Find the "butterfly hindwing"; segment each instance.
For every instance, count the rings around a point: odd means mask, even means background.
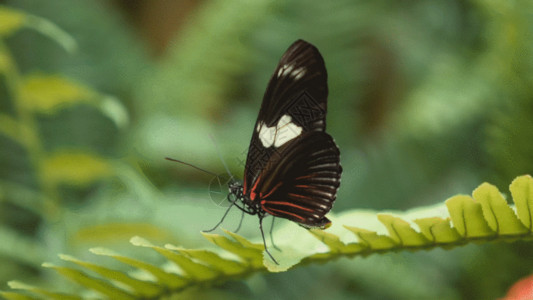
[[[336,197],[337,190],[340,184],[340,178],[342,171],[340,163],[339,151],[331,136],[324,132],[309,132],[301,137],[295,142],[280,148],[278,152],[271,157],[265,169],[258,179],[254,188],[251,193],[251,197],[260,202],[262,209],[272,215],[285,218],[307,227],[324,227],[331,222],[324,216],[331,210]]]

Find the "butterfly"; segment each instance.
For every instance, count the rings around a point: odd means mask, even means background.
[[[266,253],[277,264],[266,245],[263,229],[263,219],[269,215],[290,220],[306,228],[317,228],[324,229],[330,226],[331,222],[325,215],[331,210],[339,187],[342,170],[340,163],[340,152],[334,140],[326,131],[327,98],[328,94],[327,75],[324,60],[316,47],[304,40],[297,40],[286,51],[281,58],[268,84],[253,132],[246,160],[243,182],[233,180],[229,181],[229,190],[228,199],[231,204],[217,227],[222,221],[231,207],[235,205],[245,213],[258,216],[260,228]]]

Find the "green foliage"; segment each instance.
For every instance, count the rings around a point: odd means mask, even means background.
[[[53,39],[65,49],[69,52],[75,51],[77,47],[75,40],[60,28],[54,24],[43,18],[41,18],[25,13],[21,12],[2,6],[0,9],[0,36],[4,37],[4,38],[14,34],[18,31],[25,27],[27,27],[37,31]]]
[[[31,231],[49,222],[54,222],[65,214],[65,191],[72,187],[91,187],[112,176],[115,168],[108,158],[103,157],[93,149],[83,148],[71,142],[64,145],[49,145],[49,139],[43,135],[43,118],[54,118],[74,108],[92,107],[103,116],[115,121],[116,126],[124,124],[124,109],[114,100],[102,95],[83,84],[56,74],[32,73],[23,75],[18,68],[13,54],[2,39],[0,41],[1,73],[7,97],[2,99],[3,108],[0,112],[0,137],[2,145],[0,163],[3,167],[0,173],[0,196],[2,208],[1,228],[0,233],[3,244],[0,250],[2,256],[18,262],[20,266],[28,268],[38,268],[41,259],[48,250],[43,240],[35,239]],[[74,39],[49,21],[0,5],[0,31],[3,38],[7,38],[25,27],[44,33],[70,51],[75,51]],[[34,183],[25,176],[12,176],[20,169],[36,181]],[[20,150],[15,152],[9,151],[7,145]],[[36,221],[20,222],[38,216]],[[32,166],[24,171],[24,165],[29,162]],[[67,127],[71,125],[64,121],[60,126]]]
[[[58,266],[50,264],[42,265],[54,270],[85,288],[112,299],[131,299],[160,298],[179,293],[184,289],[199,285],[212,285],[249,276],[262,271],[282,272],[298,265],[329,261],[341,257],[367,256],[372,254],[406,250],[413,251],[438,247],[449,248],[475,242],[513,241],[533,238],[532,218],[533,214],[533,178],[526,174],[515,179],[510,186],[516,211],[505,200],[495,186],[484,183],[474,190],[473,196],[457,195],[444,201],[450,217],[442,217],[443,205],[426,208],[419,208],[408,212],[396,214],[379,213],[375,216],[386,229],[387,233],[382,233],[377,229],[372,230],[346,225],[369,217],[368,212],[348,211],[333,219],[335,223],[345,223],[344,227],[357,237],[357,241],[344,241],[347,235],[318,230],[310,230],[311,234],[328,247],[328,251],[309,250],[308,235],[302,238],[291,239],[289,244],[279,244],[283,252],[275,252],[280,265],[274,264],[266,254],[261,243],[254,243],[230,231],[225,231],[227,236],[216,234],[203,234],[207,239],[218,248],[210,250],[202,249],[186,249],[168,244],[163,247],[157,246],[139,237],[130,239],[133,245],[150,249],[164,257],[165,261],[160,267],[101,248],[90,249],[93,254],[110,257],[136,269],[125,272],[65,255],[59,255],[62,260],[76,264],[78,268]],[[75,299],[74,295],[59,294],[13,281],[9,285],[14,289],[55,298],[60,296]],[[14,293],[2,292],[5,299],[14,299]]]
[[[203,1],[194,8],[163,55],[151,60],[142,49],[148,47],[130,21],[145,27],[132,13],[127,19],[112,1],[52,0],[8,0],[0,9],[0,242],[0,283],[17,278],[8,285],[17,290],[1,292],[8,299],[63,298],[148,298],[271,299],[273,291],[278,298],[381,299],[431,299],[437,294],[443,299],[491,299],[500,297],[516,279],[530,273],[533,266],[523,255],[531,252],[531,179],[519,176],[510,188],[514,206],[509,206],[496,187],[478,182],[492,181],[500,190],[519,174],[533,174],[531,132],[532,27],[531,2],[481,1],[302,1]],[[240,177],[251,130],[268,79],[283,50],[298,37],[316,44],[325,57],[329,78],[328,130],[335,138],[342,152],[343,182],[331,217],[335,225],[326,231],[308,231],[290,223],[277,223],[274,239],[283,252],[268,248],[282,264],[276,265],[264,258],[255,218],[245,218],[240,234],[197,234],[221,217],[223,203],[212,192],[226,191],[203,173],[162,160],[169,155],[222,174],[223,168],[209,135],[214,136],[233,174]],[[235,227],[239,216],[230,214],[223,226]],[[460,194],[439,205],[432,204],[453,194]],[[507,270],[490,277],[497,268]],[[488,241],[516,241],[511,244]]]

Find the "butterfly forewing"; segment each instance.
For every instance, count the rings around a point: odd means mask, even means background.
[[[249,193],[260,173],[264,171],[266,163],[278,150],[282,146],[307,132],[314,131],[325,131],[327,107],[327,74],[323,58],[317,49],[312,45],[302,40],[298,40],[290,46],[282,57],[271,78],[264,96],[260,111],[254,129],[248,153],[244,177],[244,194]]]
[[[317,49],[312,45],[302,40],[298,40],[290,46],[282,57],[271,78],[264,96],[256,125],[262,122],[270,127],[277,123],[282,116],[287,114],[292,117],[293,122],[307,130],[325,130],[325,119],[327,111],[327,96],[328,92],[327,83],[327,74],[323,58]]]

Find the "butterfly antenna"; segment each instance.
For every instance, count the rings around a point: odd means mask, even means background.
[[[183,164],[189,166],[198,170],[206,173],[209,174],[216,176],[217,178],[219,177],[218,175],[214,173],[201,168],[196,166],[189,163],[184,162],[180,160],[175,159],[167,157],[165,157],[165,159],[171,161]]]
[[[220,150],[216,141],[213,135],[210,134],[209,136],[215,146],[217,153],[218,156],[224,166],[224,167],[228,174],[230,178],[233,178],[233,176],[229,170],[229,169],[226,163],[221,154]]]

